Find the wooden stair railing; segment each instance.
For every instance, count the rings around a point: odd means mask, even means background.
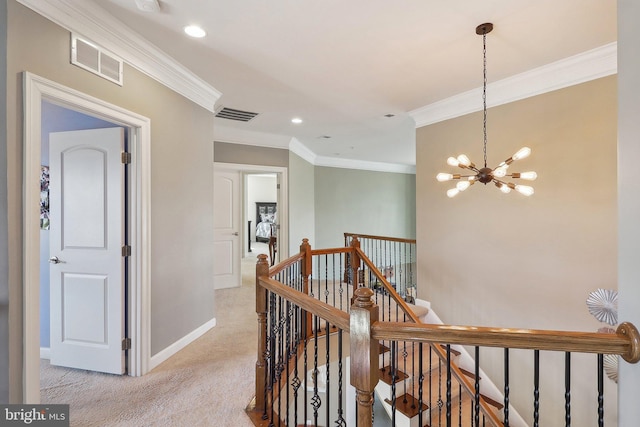
[[[324,253],[343,254],[344,248],[313,252],[305,241],[299,254],[270,269],[265,256],[261,256],[256,267],[256,310],[258,315],[259,337],[256,370],[256,396],[250,412],[255,425],[283,424],[290,422],[288,408],[275,411],[271,405],[282,400],[278,393],[298,392],[299,384],[280,386],[281,378],[291,379],[281,360],[275,361],[276,353],[289,364],[289,359],[304,350],[305,357],[304,374],[308,372],[306,362],[307,344],[315,340],[316,346],[318,341],[317,326],[313,340],[308,333],[306,318],[312,317],[317,325],[320,319],[328,325],[333,325],[340,335],[349,334],[351,383],[356,389],[357,426],[370,426],[373,393],[379,378],[378,359],[380,351],[380,341],[428,344],[442,360],[441,353],[449,362],[454,351],[450,345],[478,346],[511,349],[533,349],[537,353],[543,350],[598,354],[598,366],[602,371],[602,354],[617,354],[631,364],[640,361],[640,335],[634,325],[622,322],[615,334],[475,327],[380,321],[378,316],[380,312],[373,300],[374,291],[365,287],[356,288],[349,314],[306,294],[308,283],[304,273],[309,273],[312,264],[309,256]],[[466,375],[460,370],[460,385],[475,395],[476,418],[481,411],[495,425],[502,425],[502,420],[492,418],[481,409],[483,403],[499,406],[500,402],[478,396],[478,380],[464,384]],[[303,330],[299,341],[289,338],[289,318],[297,319]],[[317,399],[317,383],[315,394],[309,398],[317,426],[318,406],[325,404]],[[354,249],[350,254],[367,265],[364,254]],[[277,377],[279,389],[271,388],[271,394],[267,395],[267,385]],[[339,356],[339,389],[342,394],[342,356]],[[329,358],[330,331],[327,327],[326,340],[327,365]],[[507,419],[504,425],[508,425],[509,401],[505,400],[504,413]],[[327,399],[329,391],[329,365],[326,369]],[[301,276],[290,284],[286,281],[293,275]],[[306,423],[307,392],[305,392],[305,418],[300,424]],[[340,421],[336,425],[345,425],[340,408]],[[295,309],[304,314],[291,316]],[[326,405],[327,419],[332,411]],[[402,299],[398,298],[398,307],[402,307]],[[275,342],[276,336],[285,342]],[[313,358],[318,359],[317,347]],[[455,368],[449,364],[452,373]],[[447,406],[451,402],[447,396]],[[299,423],[296,415],[294,423]],[[315,359],[315,371],[318,365]]]

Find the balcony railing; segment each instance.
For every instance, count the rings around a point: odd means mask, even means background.
[[[603,358],[605,354],[620,355],[628,363],[637,363],[640,358],[640,335],[632,323],[621,323],[615,334],[424,324],[414,310],[420,308],[406,302],[360,248],[355,238],[350,247],[313,251],[305,240],[298,254],[271,268],[265,256],[260,256],[256,268],[256,307],[259,331],[256,371],[256,398],[249,412],[255,424],[268,426],[329,425],[372,426],[374,399],[388,408],[392,425],[467,426],[552,425],[569,424],[589,411],[589,422],[580,425],[605,426]],[[510,357],[516,349],[529,350],[532,363],[532,398],[525,409],[514,407],[511,397],[518,384],[509,383]],[[541,387],[540,377],[556,374],[556,368],[546,367],[539,355],[548,352],[562,352],[565,389],[560,391],[562,402],[550,402],[543,398],[548,391]],[[503,377],[498,396],[487,394],[483,383],[481,349],[502,348]],[[590,354],[595,360],[588,378],[580,378],[580,386],[572,388],[572,361]],[[472,349],[474,366],[465,370],[454,361],[462,347]],[[562,408],[562,420],[557,420],[552,405]]]

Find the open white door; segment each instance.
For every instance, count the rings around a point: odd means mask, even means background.
[[[239,171],[228,171],[216,170],[214,176],[214,289],[220,289],[241,286],[241,252],[240,235],[242,229],[240,225],[240,216],[241,197],[240,193],[241,175]]]
[[[124,129],[118,128],[50,133],[50,192],[51,364],[122,375],[125,371],[125,358],[122,344],[125,332],[124,313],[124,261],[123,253],[124,237],[124,167],[121,159],[124,143]]]

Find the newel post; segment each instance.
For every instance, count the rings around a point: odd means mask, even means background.
[[[266,356],[267,344],[267,306],[266,289],[261,286],[259,280],[260,277],[268,277],[269,273],[269,265],[266,254],[259,254],[256,266],[256,309],[258,324],[258,343],[257,358],[255,374],[256,381],[255,396],[255,411],[265,411],[266,370],[267,368]]]
[[[361,262],[360,256],[359,256],[356,249],[360,249],[360,243],[358,238],[354,236],[352,239],[351,244],[352,254],[351,252],[350,263],[349,267],[351,270],[351,276],[354,295],[358,287],[359,277],[359,270]]]
[[[378,308],[371,299],[373,291],[365,286],[356,290],[354,303],[351,308],[350,317],[350,373],[351,385],[356,389],[357,413],[358,426],[372,426],[373,396],[378,379],[379,369],[378,365],[379,349],[379,342],[371,338],[372,325],[378,321]]]
[[[311,246],[307,238],[303,238],[302,243],[300,247],[300,251],[303,255],[301,262],[301,267],[300,269],[303,281],[303,292],[305,295],[309,295],[309,279],[312,273],[312,259]],[[312,334],[312,314],[305,311],[303,317],[306,327],[303,325],[302,329],[306,332],[306,337],[310,337]]]

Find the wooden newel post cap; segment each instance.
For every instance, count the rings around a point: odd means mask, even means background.
[[[260,254],[256,257],[258,258],[258,263],[262,263],[265,262],[266,264],[268,256],[265,254]]]
[[[373,306],[372,296],[375,294],[372,290],[366,287],[361,287],[355,290],[355,298],[354,305],[360,308],[367,308]]]

